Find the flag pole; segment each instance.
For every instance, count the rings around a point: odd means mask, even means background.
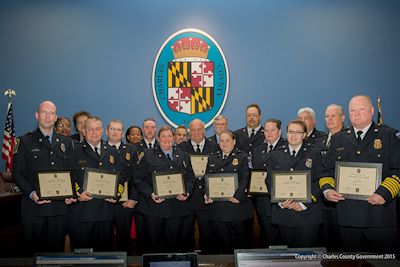
[[[378,114],[377,123],[379,126],[382,125],[383,122],[382,117],[381,102],[381,100],[380,95],[377,100],[378,108]]]

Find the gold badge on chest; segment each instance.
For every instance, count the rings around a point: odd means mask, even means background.
[[[114,164],[115,160],[114,162],[114,158],[113,155],[110,155],[109,160],[110,163],[113,164]]]
[[[236,158],[235,157],[232,161],[232,165],[235,166],[237,166],[239,163],[238,159]]]
[[[382,147],[382,141],[379,139],[375,139],[374,142],[374,148],[377,149],[381,149]]]
[[[128,152],[127,152],[125,157],[127,161],[130,161],[131,159],[131,154]]]

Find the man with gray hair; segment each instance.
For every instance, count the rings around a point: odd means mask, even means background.
[[[314,110],[309,107],[299,108],[297,115],[298,113],[298,119],[302,121],[306,124],[307,132],[306,142],[308,145],[313,144],[314,144],[316,139],[325,134],[323,133],[325,132],[318,131],[315,127],[316,123],[316,119]]]
[[[219,145],[219,136],[221,133],[223,131],[228,128],[228,118],[223,115],[219,115],[214,118],[213,126],[214,126],[215,135],[212,136],[208,138],[210,140],[218,143]]]

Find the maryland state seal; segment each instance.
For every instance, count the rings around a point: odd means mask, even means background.
[[[197,29],[184,29],[175,33],[168,38],[161,47],[157,55],[153,66],[152,79],[153,95],[158,108],[163,117],[170,124],[175,127],[182,125],[188,126],[193,119],[197,118],[203,121],[207,127],[212,124],[214,118],[220,114],[224,106],[228,94],[229,82],[229,75],[228,68],[225,57],[220,47],[214,39],[206,33]]]

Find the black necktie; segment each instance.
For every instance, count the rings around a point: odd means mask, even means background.
[[[148,146],[148,148],[152,148],[152,143],[149,143]]]
[[[330,146],[331,140],[330,136],[326,143],[326,147],[329,148]]]
[[[171,156],[168,152],[167,155],[166,155],[169,160],[172,160]]]
[[[224,160],[226,160],[228,156],[226,153],[223,157]]]
[[[254,130],[253,128],[251,133],[250,138],[254,136],[255,134],[255,128]]]
[[[271,145],[273,144],[269,145],[269,148],[268,153],[272,151],[273,149],[273,145]]]
[[[197,144],[197,147],[195,152],[197,153],[201,153],[200,146],[201,145]]]
[[[47,140],[51,145],[51,141],[50,136],[47,135],[45,136]]]
[[[292,159],[294,159],[296,155],[296,151],[294,150],[293,149],[291,156]]]
[[[101,154],[99,152],[99,151],[98,147],[94,147],[94,150],[97,155]]]
[[[357,131],[357,139],[358,145],[360,143],[362,139],[361,136],[363,133],[363,131]]]

